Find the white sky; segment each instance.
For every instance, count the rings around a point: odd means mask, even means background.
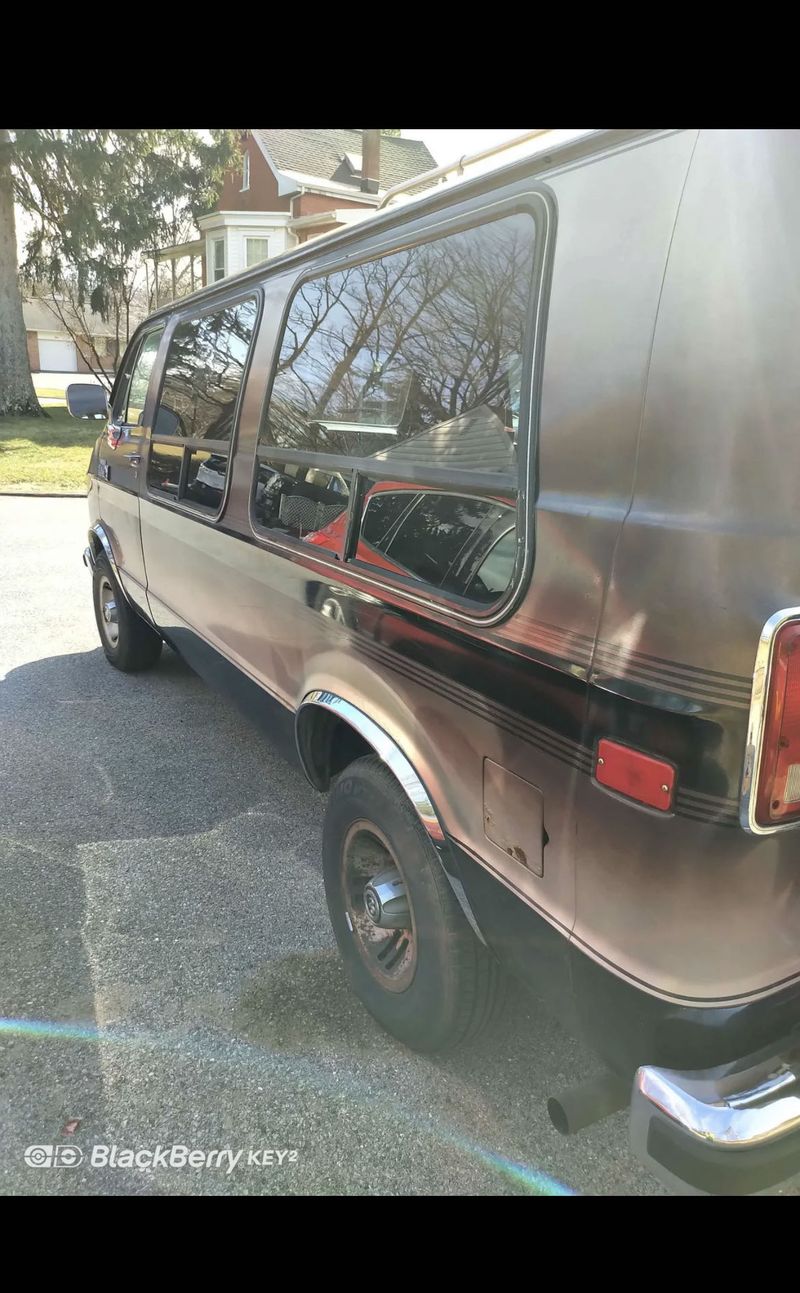
[[[453,161],[465,153],[469,154],[524,133],[526,128],[512,129],[423,129],[402,129],[401,133],[403,137],[423,140],[439,165]]]

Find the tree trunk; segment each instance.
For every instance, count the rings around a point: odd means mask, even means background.
[[[15,219],[12,180],[10,168],[10,138],[8,130],[0,130],[0,415],[26,415],[34,417],[43,416],[33,385],[28,356],[21,295],[19,287]]]

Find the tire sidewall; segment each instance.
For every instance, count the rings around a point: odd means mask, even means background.
[[[109,561],[104,554],[96,558],[93,574],[93,605],[102,648],[108,662],[123,672],[136,672],[151,668],[160,656],[162,645],[161,637],[131,606]],[[100,606],[100,584],[104,578],[108,580],[115,594],[117,609],[118,639],[115,645],[110,644],[105,634]]]
[[[93,603],[96,622],[103,651],[111,663],[118,663],[123,646],[124,635],[127,630],[127,624],[124,617],[125,603],[117,581],[107,560],[103,557],[98,557],[93,568]],[[102,579],[107,579],[115,593],[118,619],[118,641],[113,647],[106,637],[100,603],[100,588]]]
[[[457,993],[458,966],[452,930],[452,897],[435,851],[409,803],[371,768],[357,764],[339,778],[329,801],[324,830],[323,870],[330,917],[351,986],[373,1016],[396,1037],[417,1049],[437,1049],[446,1044]],[[417,960],[413,980],[404,991],[391,991],[381,986],[365,967],[358,949],[356,936],[347,928],[344,885],[343,846],[351,825],[360,820],[374,823],[389,840],[405,882],[414,917]]]

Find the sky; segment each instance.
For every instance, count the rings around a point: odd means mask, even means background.
[[[469,154],[524,133],[525,128],[515,129],[421,129],[401,129],[402,137],[420,139],[425,143],[439,165],[453,161],[465,153]]]

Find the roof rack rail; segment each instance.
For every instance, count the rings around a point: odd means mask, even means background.
[[[470,155],[464,154],[454,161],[420,174],[407,181],[402,182],[388,189],[375,210],[381,210],[392,198],[417,186],[443,177],[453,171],[463,173],[464,168],[545,134],[552,128],[527,131],[510,139]]]

